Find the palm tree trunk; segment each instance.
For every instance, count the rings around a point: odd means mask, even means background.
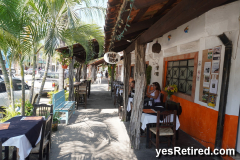
[[[35,76],[36,61],[36,53],[35,55],[36,51],[36,49],[34,46],[33,57],[33,67],[32,80],[30,92],[30,95],[29,102],[32,103],[33,94],[34,90]]]
[[[67,100],[72,101],[74,100],[74,92],[73,79],[74,75],[73,74],[74,65],[74,61],[73,57],[70,61],[69,68],[69,99]]]
[[[11,101],[11,96],[10,85],[8,76],[5,64],[3,58],[1,50],[0,51],[0,66],[1,66],[4,77],[4,80],[5,84],[8,97],[9,101]]]
[[[64,69],[63,69],[61,64],[59,64],[59,91],[63,90],[64,88]]]
[[[9,75],[10,85],[11,99],[11,103],[13,110],[15,109],[14,100],[13,87],[12,76],[12,72],[11,68],[12,64],[12,56],[11,59],[9,61]]]
[[[21,55],[20,57],[20,63],[21,75],[21,79],[22,83],[21,81],[22,85],[22,100],[21,111],[21,115],[24,116],[25,116],[25,89],[24,74],[24,69],[22,61],[23,62]]]
[[[42,91],[43,91],[43,87],[44,87],[47,75],[50,61],[50,54],[48,54],[47,59],[47,63],[45,67],[44,77],[43,78],[40,90],[38,95],[36,104],[39,104]]]

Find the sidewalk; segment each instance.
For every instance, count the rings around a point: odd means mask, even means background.
[[[59,159],[64,160],[96,160],[94,159],[103,160],[131,160],[133,159],[146,160],[156,159],[156,152],[154,146],[150,149],[145,149],[145,137],[141,138],[140,150],[134,150],[130,148],[130,140],[127,132],[129,124],[129,122],[121,122],[117,115],[117,108],[114,108],[113,101],[107,88],[107,80],[103,79],[101,84],[92,84],[90,97],[87,104],[87,109],[80,107],[82,109],[77,110],[75,114],[70,118],[69,125],[60,124],[57,132],[53,134],[52,141],[52,145],[50,157],[51,160],[55,160]],[[176,146],[180,146],[186,148],[189,146],[193,146],[195,148],[204,148],[198,142],[183,132],[180,132]],[[212,157],[186,156],[184,157],[178,156],[161,156],[161,159],[190,159],[212,159]]]

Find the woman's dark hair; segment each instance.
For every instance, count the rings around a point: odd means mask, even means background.
[[[158,82],[154,82],[152,83],[156,86],[156,90],[157,90],[161,91],[160,86]]]
[[[134,80],[132,81],[130,82],[134,84],[135,84],[135,80]]]

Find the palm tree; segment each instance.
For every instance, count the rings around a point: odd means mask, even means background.
[[[90,13],[90,11],[94,11],[102,13],[106,10],[100,7],[99,8],[95,8],[90,5],[92,1],[86,0],[78,0],[80,1],[72,0],[60,0],[56,1],[40,0],[30,0],[28,3],[32,10],[34,10],[38,15],[41,22],[45,22],[47,24],[46,29],[47,27],[47,33],[45,39],[45,50],[46,54],[52,56],[54,51],[59,45],[61,40],[67,44],[71,45],[75,42],[81,43],[86,49],[89,47],[88,40],[92,38],[99,39],[99,42],[102,46],[103,42],[103,37],[100,28],[96,27],[96,25],[87,26],[85,25],[81,25],[81,18],[82,14],[78,14],[78,10],[79,11],[87,13]],[[46,77],[43,77],[42,85],[39,92],[37,102],[35,103],[39,103],[41,94],[44,84]],[[76,37],[81,28],[82,33],[82,37]],[[90,29],[95,29],[95,33],[91,35],[87,35],[87,34],[94,31]],[[95,0],[96,4],[100,2],[99,0]],[[48,68],[49,64],[47,62],[46,67]],[[49,70],[45,70],[46,73]],[[87,31],[84,33],[82,32]],[[84,5],[84,7],[81,6]]]
[[[23,62],[25,56],[29,53],[30,49],[29,44],[29,35],[26,30],[26,24],[29,23],[27,17],[28,15],[25,0],[1,0],[0,7],[0,29],[3,33],[9,35],[4,37],[6,37],[10,36],[9,41],[8,40],[6,44],[7,44],[6,48],[9,48],[12,54],[17,57],[20,63],[21,68],[22,80],[22,101],[21,114],[24,115],[25,113],[24,108],[25,110],[25,86],[23,70],[22,62]],[[1,66],[6,65],[3,62],[0,56],[0,60]]]

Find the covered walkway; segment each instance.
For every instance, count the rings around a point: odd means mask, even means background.
[[[117,109],[114,108],[113,101],[107,88],[107,80],[103,78],[102,84],[97,84],[95,83],[92,85],[90,98],[88,100],[87,109],[82,108],[76,111],[76,113],[70,119],[69,125],[61,124],[60,125],[57,132],[52,135],[52,145],[50,157],[51,160],[55,160],[59,159],[64,160],[92,160],[96,159],[101,160],[114,160],[112,159],[127,160],[138,159],[145,160],[156,159],[156,152],[154,148],[148,149],[145,148],[145,137],[142,137],[141,142],[141,149],[136,151],[132,149],[131,150],[129,137],[127,133],[129,122],[121,122],[117,114]],[[178,139],[176,146],[180,146],[186,148],[189,146],[193,146],[195,148],[203,148],[203,146],[186,134],[180,131],[179,141]],[[179,156],[176,157],[172,156],[162,156],[161,159],[212,159],[212,157],[207,157],[189,156],[185,157]]]

